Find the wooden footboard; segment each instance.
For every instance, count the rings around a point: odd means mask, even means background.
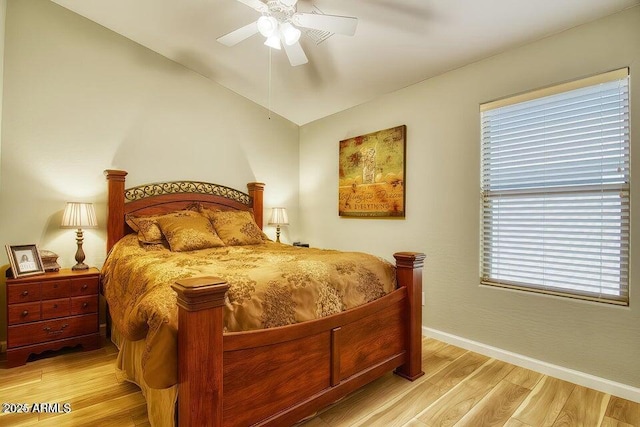
[[[421,368],[421,314],[422,268],[425,256],[420,253],[403,252],[395,254],[399,289],[373,302],[339,314],[309,322],[264,330],[223,334],[224,295],[228,286],[218,278],[200,278],[181,281],[174,285],[179,304],[179,426],[202,426],[291,425],[391,370],[412,381],[424,374]]]

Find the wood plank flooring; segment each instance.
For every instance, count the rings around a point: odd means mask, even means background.
[[[542,427],[547,426],[640,427],[640,404],[616,397],[550,377],[431,339],[424,339],[423,344],[423,364],[425,375],[412,383],[392,374],[386,375],[299,425],[299,427],[377,426],[418,427],[473,426]],[[0,403],[49,403],[70,404],[71,412],[58,414],[44,413],[0,414],[0,426],[149,426],[143,395],[137,386],[117,378],[115,371],[116,348],[109,343],[99,350],[90,352],[70,351],[55,353],[55,357],[44,357],[17,368],[0,370]]]
[[[0,426],[7,426],[118,426],[149,426],[146,410],[146,403],[138,387],[130,382],[118,380],[115,370],[116,348],[110,343],[99,350],[87,352],[67,350],[55,353],[51,352],[45,357],[20,367],[9,369],[0,369],[0,403],[28,404],[30,412],[34,403],[60,404],[59,410],[63,411],[63,403],[70,403],[71,412],[66,413],[5,413],[6,407],[0,408]]]

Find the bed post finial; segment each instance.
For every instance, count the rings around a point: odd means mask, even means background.
[[[422,322],[422,308],[421,304],[422,298],[422,270],[426,256],[422,253],[410,252],[400,252],[393,255],[396,260],[398,287],[405,287],[407,291],[408,302],[409,308],[406,340],[407,344],[407,359],[405,364],[396,369],[395,373],[403,377],[413,381],[423,375],[422,366],[422,336],[421,332]]]
[[[107,253],[119,239],[123,237],[125,233],[124,206],[125,181],[127,172],[122,170],[113,170],[109,169],[104,171],[108,184],[108,207],[107,230]]]
[[[265,184],[258,182],[249,182],[247,186],[249,194],[253,201],[253,212],[256,223],[263,230],[263,196]]]

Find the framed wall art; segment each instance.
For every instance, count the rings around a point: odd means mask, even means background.
[[[405,173],[406,125],[396,127],[375,132],[340,141],[339,146],[339,216],[346,217],[399,218],[405,218]]]
[[[5,245],[11,267],[13,278],[17,278],[25,276],[40,274],[44,274],[45,270],[38,250],[35,244],[31,244],[27,245]]]

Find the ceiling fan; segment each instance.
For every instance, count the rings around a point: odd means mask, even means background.
[[[298,66],[308,62],[307,57],[299,42],[301,31],[298,27],[335,33],[351,36],[355,34],[358,20],[354,17],[349,17],[311,13],[298,12],[296,5],[298,0],[268,0],[264,2],[260,0],[237,0],[263,14],[258,20],[220,37],[217,41],[229,47],[233,46],[258,33],[262,34],[266,39],[264,44],[272,48],[280,50],[283,45],[291,66]]]

